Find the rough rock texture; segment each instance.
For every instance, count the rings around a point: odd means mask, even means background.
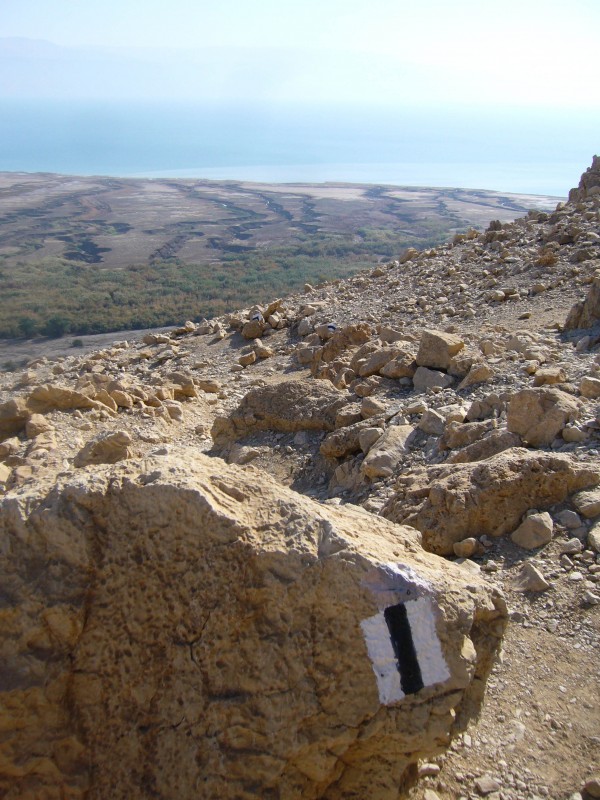
[[[362,463],[361,471],[369,478],[386,477],[391,475],[398,470],[402,457],[406,453],[410,438],[414,433],[414,428],[409,425],[396,425],[389,428],[371,448]]]
[[[419,366],[436,369],[441,369],[446,370],[450,366],[451,358],[461,351],[464,346],[464,341],[458,336],[440,331],[428,330],[424,330],[421,338],[418,353],[417,351],[416,361]]]
[[[576,419],[580,411],[580,405],[575,398],[558,389],[535,388],[537,389],[525,389],[513,395],[509,403],[507,413],[507,422],[508,430],[521,436],[524,441],[534,446],[542,446],[551,444],[568,422]]]
[[[600,275],[596,275],[585,299],[573,305],[568,315],[564,326],[566,330],[571,330],[591,327],[600,321]]]
[[[514,448],[483,461],[471,464],[430,467],[398,479],[395,493],[381,512],[389,519],[414,526],[423,533],[423,543],[427,549],[439,554],[453,554],[453,544],[471,536],[489,535],[500,536],[514,530],[527,510],[533,508],[546,508],[565,499],[569,495],[579,489],[597,484],[600,480],[600,474],[594,470],[583,467],[566,456],[530,452],[521,448]]]
[[[349,403],[348,395],[336,389],[327,381],[318,381],[290,380],[254,389],[248,392],[230,418],[216,420],[212,434],[216,444],[226,441],[233,436],[243,436],[254,430],[277,430],[282,431],[319,430],[332,431],[336,426],[336,417],[340,410]]]
[[[505,592],[512,616],[503,641],[504,660],[495,664],[480,718],[451,742],[443,735],[436,741],[445,754],[418,766],[419,784],[398,796],[410,800],[473,798],[486,774],[500,787],[501,800],[564,800],[582,790],[596,762],[600,586],[600,491],[568,492],[600,471],[600,326],[594,313],[579,321],[586,329],[564,327],[565,309],[596,290],[600,266],[600,196],[587,176],[575,201],[564,204],[530,197],[535,208],[508,225],[514,198],[498,197],[503,216],[484,230],[459,233],[450,243],[409,253],[343,280],[306,287],[295,295],[173,330],[83,337],[83,348],[72,348],[68,339],[0,342],[0,503],[19,547],[2,552],[13,575],[20,573],[29,588],[24,604],[32,626],[20,629],[19,594],[12,579],[3,581],[0,628],[4,637],[0,678],[24,694],[6,696],[0,731],[0,764],[5,766],[4,797],[43,800],[82,796],[92,761],[74,692],[85,678],[87,705],[110,705],[109,735],[127,718],[130,725],[107,769],[91,773],[109,781],[114,764],[123,779],[123,791],[97,790],[98,800],[129,795],[132,779],[143,797],[183,797],[173,765],[190,770],[189,752],[204,710],[191,703],[161,717],[165,694],[181,683],[203,687],[203,675],[191,660],[219,661],[217,636],[207,620],[212,656],[196,638],[206,617],[190,592],[202,596],[205,572],[219,562],[225,548],[205,563],[206,549],[167,548],[182,519],[202,518],[170,483],[171,477],[188,486],[202,479],[196,454],[224,455],[236,469],[233,493],[251,476],[252,490],[267,498],[265,508],[251,504],[257,538],[271,536],[269,520],[292,532],[299,514],[281,523],[271,504],[273,480],[278,503],[287,505],[287,486],[319,501],[314,514],[356,514],[359,505],[373,514],[359,517],[358,531],[365,542],[388,530],[383,513],[420,520],[426,539],[460,540],[448,550],[447,574]],[[263,754],[278,758],[281,752],[259,737],[305,686],[300,682],[264,714],[256,703],[251,724],[235,730],[236,704],[249,700],[245,692],[217,695],[218,707],[208,713],[210,754],[226,752],[217,769],[203,771],[192,796],[203,796],[205,780],[228,767],[239,784],[235,760],[254,771],[235,796],[286,800],[280,789],[263,789],[270,771]],[[514,396],[539,384],[537,399],[553,380],[577,411],[552,438],[528,439],[528,451],[513,449],[524,440],[508,429],[507,410]],[[131,551],[121,583],[107,576],[113,552],[120,560],[125,544],[108,548],[118,501],[134,491],[156,490],[167,513],[174,495],[177,509],[167,523],[159,508],[153,522],[121,505]],[[76,672],[65,682],[38,676],[67,674],[80,655],[81,610],[94,624],[97,661],[111,677],[117,666],[138,682],[124,702],[122,680],[110,695],[92,691],[97,668]],[[377,794],[379,781],[397,775],[384,758],[367,775],[367,789],[316,788],[333,758],[351,764],[335,732],[312,760],[311,791],[363,799]],[[490,536],[508,519],[515,529],[527,514],[545,509],[554,521],[552,541],[536,551],[523,551],[506,536]],[[414,429],[390,473],[367,478],[362,464],[384,436],[401,425]],[[417,366],[415,359],[425,329],[460,338],[464,346],[441,371]],[[119,431],[129,435],[134,458],[115,466],[77,466],[79,453]],[[85,542],[86,582],[82,602],[78,567],[63,571],[59,548],[74,566],[82,561],[66,532],[76,529]],[[122,635],[109,643],[94,620],[102,614],[96,595],[121,623]],[[130,602],[128,592],[143,594],[136,577],[159,569],[162,595],[151,578],[151,604]],[[245,637],[259,617],[250,599],[242,611],[236,646],[245,657]],[[73,500],[78,485],[85,496],[93,482],[101,509],[90,519]],[[298,648],[305,637],[301,622],[299,637],[278,628],[268,641]],[[264,325],[263,338],[246,340],[241,331],[253,317]],[[323,741],[306,727],[295,743],[301,749]],[[59,506],[73,527],[48,525]],[[5,658],[27,651],[17,670],[4,669]],[[68,775],[74,790],[49,789],[58,776]],[[469,193],[458,189],[448,213],[456,214]],[[43,600],[74,587],[72,603]],[[23,757],[6,762],[6,754],[18,739]],[[397,347],[403,352],[369,376]],[[245,367],[238,360],[251,352],[258,357]],[[164,743],[173,743],[174,757],[166,758]],[[99,741],[97,752],[105,756],[110,746]],[[137,758],[147,744],[153,758]],[[229,579],[226,599],[239,584]],[[379,725],[384,712],[378,712],[369,724]],[[175,618],[187,622],[180,636]],[[282,603],[292,623],[296,612]],[[106,578],[112,597],[104,603]],[[203,756],[198,769],[214,762]]]
[[[413,775],[416,760],[440,752],[457,723],[475,711],[506,619],[502,598],[480,580],[421,551],[416,533],[353,508],[335,509],[313,503],[250,469],[244,471],[187,451],[178,455],[115,467],[98,467],[50,491],[22,492],[5,505],[0,520],[3,602],[1,635],[4,658],[0,699],[4,722],[1,742],[0,793],[7,798],[55,797],[141,800],[150,796],[189,798],[397,798],[400,787]],[[402,653],[411,636],[419,670],[395,659],[392,640]],[[391,628],[385,623],[386,608],[408,621]]]

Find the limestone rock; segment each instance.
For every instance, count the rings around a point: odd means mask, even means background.
[[[453,550],[455,555],[460,558],[469,558],[473,555],[478,552],[480,546],[478,540],[473,537],[469,537],[459,542],[454,543]]]
[[[132,396],[128,393],[119,389],[115,389],[110,392],[110,395],[118,408],[123,408],[128,409],[133,408],[134,403]]]
[[[441,436],[444,431],[446,422],[444,416],[434,409],[427,409],[419,421],[418,428],[428,435]]]
[[[582,174],[578,187],[570,190],[569,195],[569,201],[574,202],[579,202],[589,197],[600,194],[600,157],[594,156],[590,167]]]
[[[593,528],[589,531],[587,540],[589,548],[598,554],[600,551],[600,526],[597,524],[592,527]]]
[[[337,413],[350,402],[348,393],[338,390],[330,382],[315,380],[288,380],[250,390],[245,396],[236,410],[227,418],[217,418],[213,426],[212,435],[215,442],[221,444],[246,435],[253,431],[268,430],[295,432],[302,430],[334,431]]]
[[[221,382],[215,379],[209,378],[200,378],[196,380],[196,384],[197,388],[206,393],[217,393],[221,391],[222,386]]]
[[[458,336],[440,331],[432,330],[424,330],[422,334],[416,358],[417,364],[422,367],[445,370],[449,367],[451,359],[464,347],[464,341]]]
[[[525,442],[533,446],[540,447],[549,445],[560,433],[567,423],[577,418],[580,410],[580,404],[576,399],[558,389],[525,389],[514,394],[509,401],[507,412],[507,424],[509,431],[519,434]]]
[[[19,451],[21,444],[20,440],[16,437],[11,437],[0,442],[0,459],[4,459],[8,456],[16,454]]]
[[[250,365],[256,362],[257,358],[256,352],[252,349],[251,351],[239,357],[238,362],[241,366],[245,367]]]
[[[12,473],[12,470],[7,465],[0,463],[0,489],[5,488],[9,481]]]
[[[456,712],[464,723],[478,711],[486,679],[506,621],[506,607],[496,591],[479,578],[421,551],[414,533],[354,507],[332,508],[299,496],[249,468],[236,468],[189,451],[114,467],[94,467],[73,482],[3,503],[0,515],[0,575],[6,598],[0,635],[3,658],[2,704],[4,725],[0,791],[13,797],[148,798],[148,790],[166,797],[232,800],[273,796],[331,800],[353,797],[397,800],[399,789],[421,760],[437,755],[456,729]],[[411,665],[397,659],[409,642],[414,656]]]
[[[529,592],[536,592],[545,591],[550,588],[550,585],[540,570],[528,561],[523,564],[515,582],[515,587],[518,591]]]
[[[600,398],[600,379],[587,376],[580,381],[580,392],[583,397],[591,399],[596,399]]]
[[[126,431],[118,431],[108,434],[104,434],[88,443],[79,452],[76,457],[74,462],[76,467],[81,467],[93,464],[113,464],[123,459],[130,458],[131,454],[130,446],[132,442],[131,436]]]
[[[458,449],[478,441],[487,433],[495,428],[495,422],[492,420],[487,420],[480,422],[461,423],[459,422],[448,422],[445,427],[443,435],[440,441],[440,449]]]
[[[584,792],[589,798],[593,798],[595,800],[600,797],[600,774],[591,777],[587,779],[583,787]]]
[[[591,489],[593,490],[579,492],[573,497],[573,501],[576,508],[583,516],[589,519],[600,515],[600,489]]]
[[[382,430],[382,429],[375,427],[378,421],[384,422],[379,418],[372,418],[362,420],[340,428],[327,435],[323,440],[320,446],[320,453],[326,457],[342,458],[358,452],[362,449],[361,440],[361,436],[365,431]]]
[[[564,324],[565,330],[572,330],[592,327],[600,322],[600,275],[596,275],[593,280],[592,284],[584,301],[574,304],[570,311]]]
[[[372,479],[391,476],[396,470],[410,443],[410,438],[415,429],[409,425],[395,425],[388,428],[375,445],[372,446],[362,463],[361,468],[362,473]]]
[[[467,374],[458,386],[458,391],[462,390],[478,383],[484,383],[488,381],[492,378],[494,373],[490,366],[486,364],[478,363],[471,366]]]
[[[453,544],[471,536],[478,537],[482,535],[499,536],[513,531],[520,522],[523,514],[530,508],[546,508],[563,501],[572,493],[582,488],[597,485],[600,475],[566,456],[534,452],[519,448],[513,448],[483,461],[461,465],[440,465],[417,469],[408,477],[400,476],[396,484],[394,494],[383,508],[382,514],[389,519],[414,526],[423,533],[424,546],[433,552],[446,555],[453,554]]]
[[[247,321],[243,326],[241,332],[243,337],[247,339],[253,339],[260,338],[263,334],[267,327],[266,323],[263,321],[262,316],[258,318]]]
[[[105,404],[95,400],[83,393],[69,388],[51,385],[43,385],[34,388],[27,400],[27,404],[31,412],[43,414],[53,410],[64,411],[78,409],[85,409],[108,410]]]
[[[553,521],[548,512],[529,514],[526,518],[512,534],[511,539],[514,543],[523,548],[529,550],[535,549],[549,543],[552,539],[553,529]]]
[[[479,441],[474,442],[467,446],[450,454],[446,463],[462,463],[480,461],[491,457],[512,448],[521,447],[523,443],[518,435],[507,431],[493,430]]]
[[[25,427],[25,431],[27,438],[32,439],[40,435],[54,430],[53,424],[42,415],[38,414],[32,414],[27,421]]]
[[[405,377],[413,378],[417,367],[413,353],[403,352],[386,363],[384,367],[380,371],[380,375],[393,379],[397,379]]]
[[[399,348],[389,347],[382,347],[372,354],[358,370],[358,374],[362,377],[368,377],[376,374],[383,370],[388,363],[398,357],[402,357],[406,354]]]
[[[440,371],[431,369],[421,366],[416,369],[413,378],[414,390],[423,392],[431,388],[446,388],[452,385],[454,379],[450,376]]]
[[[14,398],[0,404],[0,440],[10,437],[24,429],[26,422],[30,415],[30,412],[27,407],[25,400],[22,398]]]

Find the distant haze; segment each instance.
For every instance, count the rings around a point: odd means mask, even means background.
[[[452,103],[490,105],[600,108],[600,50],[597,39],[600,28],[600,4],[595,0],[505,0],[501,3],[486,3],[479,0],[369,0],[305,0],[291,3],[284,0],[220,0],[211,4],[205,0],[112,0],[77,2],[70,0],[22,0],[0,4],[0,96],[115,98],[120,97],[188,99],[206,98],[311,102],[330,101],[388,105]]]
[[[291,3],[284,0],[144,0],[52,0],[7,0],[0,7],[0,170],[133,174],[184,174],[213,177],[251,176],[257,179],[320,179],[381,182],[429,183],[564,195],[600,147],[600,3],[596,0],[505,0],[500,5],[471,0],[305,0]]]

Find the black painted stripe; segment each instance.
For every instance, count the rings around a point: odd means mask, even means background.
[[[406,609],[403,603],[384,609],[384,617],[388,628],[400,675],[402,689],[405,695],[417,693],[424,685]]]

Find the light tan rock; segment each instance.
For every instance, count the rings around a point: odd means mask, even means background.
[[[285,380],[278,383],[255,388],[249,391],[229,417],[220,417],[216,419],[212,429],[213,440],[218,444],[223,444],[258,430],[275,430],[289,432],[296,432],[302,430],[312,430],[333,431],[336,426],[336,417],[339,411],[350,403],[350,397],[347,392],[336,389],[330,382],[317,380]]]
[[[597,324],[600,320],[600,275],[597,274],[594,278],[585,300],[577,303],[572,306],[566,319],[564,325],[565,330],[573,330],[577,329],[590,328]]]
[[[583,397],[590,399],[598,399],[600,396],[600,379],[587,376],[580,381],[580,392]]]
[[[539,386],[556,384],[565,382],[567,378],[566,374],[562,368],[558,367],[547,367],[549,368],[540,369],[535,372],[533,383],[534,387],[539,387]]]
[[[116,412],[118,409],[117,403],[114,399],[106,389],[102,389],[94,394],[94,400],[108,407],[111,411]]]
[[[366,454],[381,437],[385,430],[383,427],[369,427],[359,431],[359,445],[362,452]]]
[[[531,508],[545,509],[564,500],[579,489],[596,485],[600,479],[600,473],[583,466],[567,456],[529,451],[521,448],[513,448],[483,461],[466,464],[439,465],[416,469],[408,476],[400,476],[396,482],[393,495],[381,511],[384,516],[397,522],[412,525],[423,533],[424,546],[433,552],[446,555],[453,553],[453,544],[466,538],[487,535],[495,537],[512,532],[520,522],[524,513]]]
[[[404,377],[413,378],[417,367],[415,359],[413,354],[409,352],[404,351],[386,363],[384,367],[380,370],[380,374],[391,379],[398,379]]]
[[[557,437],[568,422],[572,422],[578,417],[580,410],[580,403],[573,397],[558,389],[526,389],[512,395],[507,407],[507,424],[509,431],[519,434],[525,442],[533,446],[540,447],[548,445]]]
[[[27,405],[31,412],[43,414],[53,410],[67,411],[77,409],[91,409],[102,410],[114,413],[103,403],[97,401],[82,392],[63,387],[51,385],[44,385],[35,387],[27,399]]]
[[[198,393],[192,376],[186,373],[180,372],[172,372],[167,375],[173,385],[174,399],[180,401],[189,398],[194,398],[198,396]]]
[[[575,425],[568,425],[564,427],[561,433],[562,438],[567,442],[581,442],[585,441],[588,437],[588,433],[584,430]]]
[[[265,332],[267,325],[261,318],[257,319],[253,319],[246,322],[243,326],[241,332],[243,337],[247,339],[253,339],[260,338]]]
[[[423,392],[431,388],[446,388],[452,385],[454,381],[452,377],[440,371],[431,369],[421,366],[416,369],[413,378],[413,383],[415,391],[419,391]]]
[[[515,587],[517,591],[528,592],[536,592],[545,591],[550,588],[550,584],[539,569],[529,562],[525,562],[521,568],[519,573],[515,581]]]
[[[600,553],[600,526],[597,522],[589,531],[587,539],[588,547],[596,553]]]
[[[113,464],[123,459],[131,458],[132,452],[130,448],[132,443],[132,439],[128,432],[122,431],[118,431],[107,434],[103,434],[86,444],[79,452],[74,460],[75,466],[82,467],[94,464]]]
[[[370,356],[363,365],[359,368],[358,373],[361,377],[366,377],[380,373],[389,362],[399,356],[404,356],[404,352],[400,348],[388,347],[382,347]]]
[[[322,362],[329,363],[335,360],[348,350],[359,346],[370,340],[372,334],[371,327],[365,323],[360,324],[347,326],[337,331],[325,344],[319,351],[312,368],[312,375],[318,375],[323,365]]]
[[[216,379],[208,378],[196,378],[196,384],[197,388],[206,393],[217,393],[221,391],[222,387],[221,382]]]
[[[490,380],[494,375],[493,369],[487,364],[478,363],[471,366],[467,374],[457,388],[458,391],[480,383],[484,383]]]
[[[445,417],[434,409],[427,409],[422,416],[417,427],[425,433],[429,435],[440,436],[443,434],[446,423]]]
[[[12,469],[5,464],[0,463],[0,488],[5,488],[9,481],[12,473]]]
[[[3,459],[18,452],[21,446],[20,440],[16,437],[11,437],[0,442],[0,459]]]
[[[10,437],[24,429],[26,422],[30,415],[26,402],[23,398],[14,398],[0,404],[0,439],[4,439]]]
[[[531,550],[546,545],[552,540],[553,528],[553,521],[550,515],[546,512],[529,514],[525,519],[511,535],[511,540],[516,544],[524,549]]]
[[[458,557],[463,558],[469,558],[478,552],[481,547],[477,539],[473,537],[469,537],[459,542],[455,542],[453,545],[454,554]]]
[[[378,421],[384,422],[379,418],[372,418],[358,421],[346,426],[340,428],[327,435],[323,440],[320,446],[320,453],[326,457],[344,458],[361,450],[361,436],[365,431],[382,430],[382,428],[374,427]]]
[[[451,421],[446,424],[442,438],[440,441],[440,449],[458,449],[478,441],[487,433],[496,427],[495,420],[486,420],[481,422],[476,422],[464,423]]]
[[[588,519],[593,518],[600,515],[600,489],[597,488],[586,491],[581,491],[574,495],[573,502],[578,512]]]
[[[383,401],[373,397],[368,396],[363,398],[361,405],[361,416],[365,419],[385,414],[387,407],[386,403]]]
[[[422,334],[416,358],[417,364],[422,367],[445,370],[449,367],[451,359],[464,347],[464,341],[458,336],[440,331],[434,330],[424,330]]]
[[[498,431],[494,430],[487,434],[480,440],[450,454],[446,463],[463,463],[481,461],[489,458],[504,451],[517,447],[521,447],[523,443],[520,437],[516,434],[505,431]]]
[[[183,407],[180,401],[170,399],[163,402],[163,406],[167,411],[169,418],[172,420],[182,422],[184,417],[183,411]],[[115,463],[113,462],[104,462],[107,463]]]
[[[414,533],[354,507],[334,508],[311,502],[248,468],[235,468],[188,451],[116,467],[95,467],[72,483],[5,505],[0,514],[0,581],[12,587],[0,635],[6,677],[1,692],[4,726],[0,792],[21,798],[47,797],[147,799],[149,786],[165,797],[236,800],[248,794],[312,799],[353,797],[397,800],[398,789],[419,759],[431,758],[452,738],[457,710],[465,722],[476,713],[506,620],[506,607],[496,591],[479,578],[421,551]],[[409,624],[394,634],[397,650],[411,637],[421,675],[420,681],[398,666],[386,617],[403,611]],[[32,570],[34,564],[52,562],[52,574]]]
[[[395,425],[388,428],[375,445],[373,445],[364,459],[361,466],[361,472],[370,479],[391,476],[398,468],[410,442],[410,438],[415,429],[409,425]]]
[[[40,435],[54,430],[54,426],[52,424],[45,416],[38,414],[32,414],[27,421],[25,427],[25,431],[27,438],[32,439]]]
[[[110,395],[118,408],[122,408],[129,409],[133,408],[134,403],[132,396],[128,393],[119,389],[115,389],[110,392]]]
[[[243,355],[238,358],[238,363],[242,366],[246,367],[256,362],[257,358],[256,352],[253,350]]]

